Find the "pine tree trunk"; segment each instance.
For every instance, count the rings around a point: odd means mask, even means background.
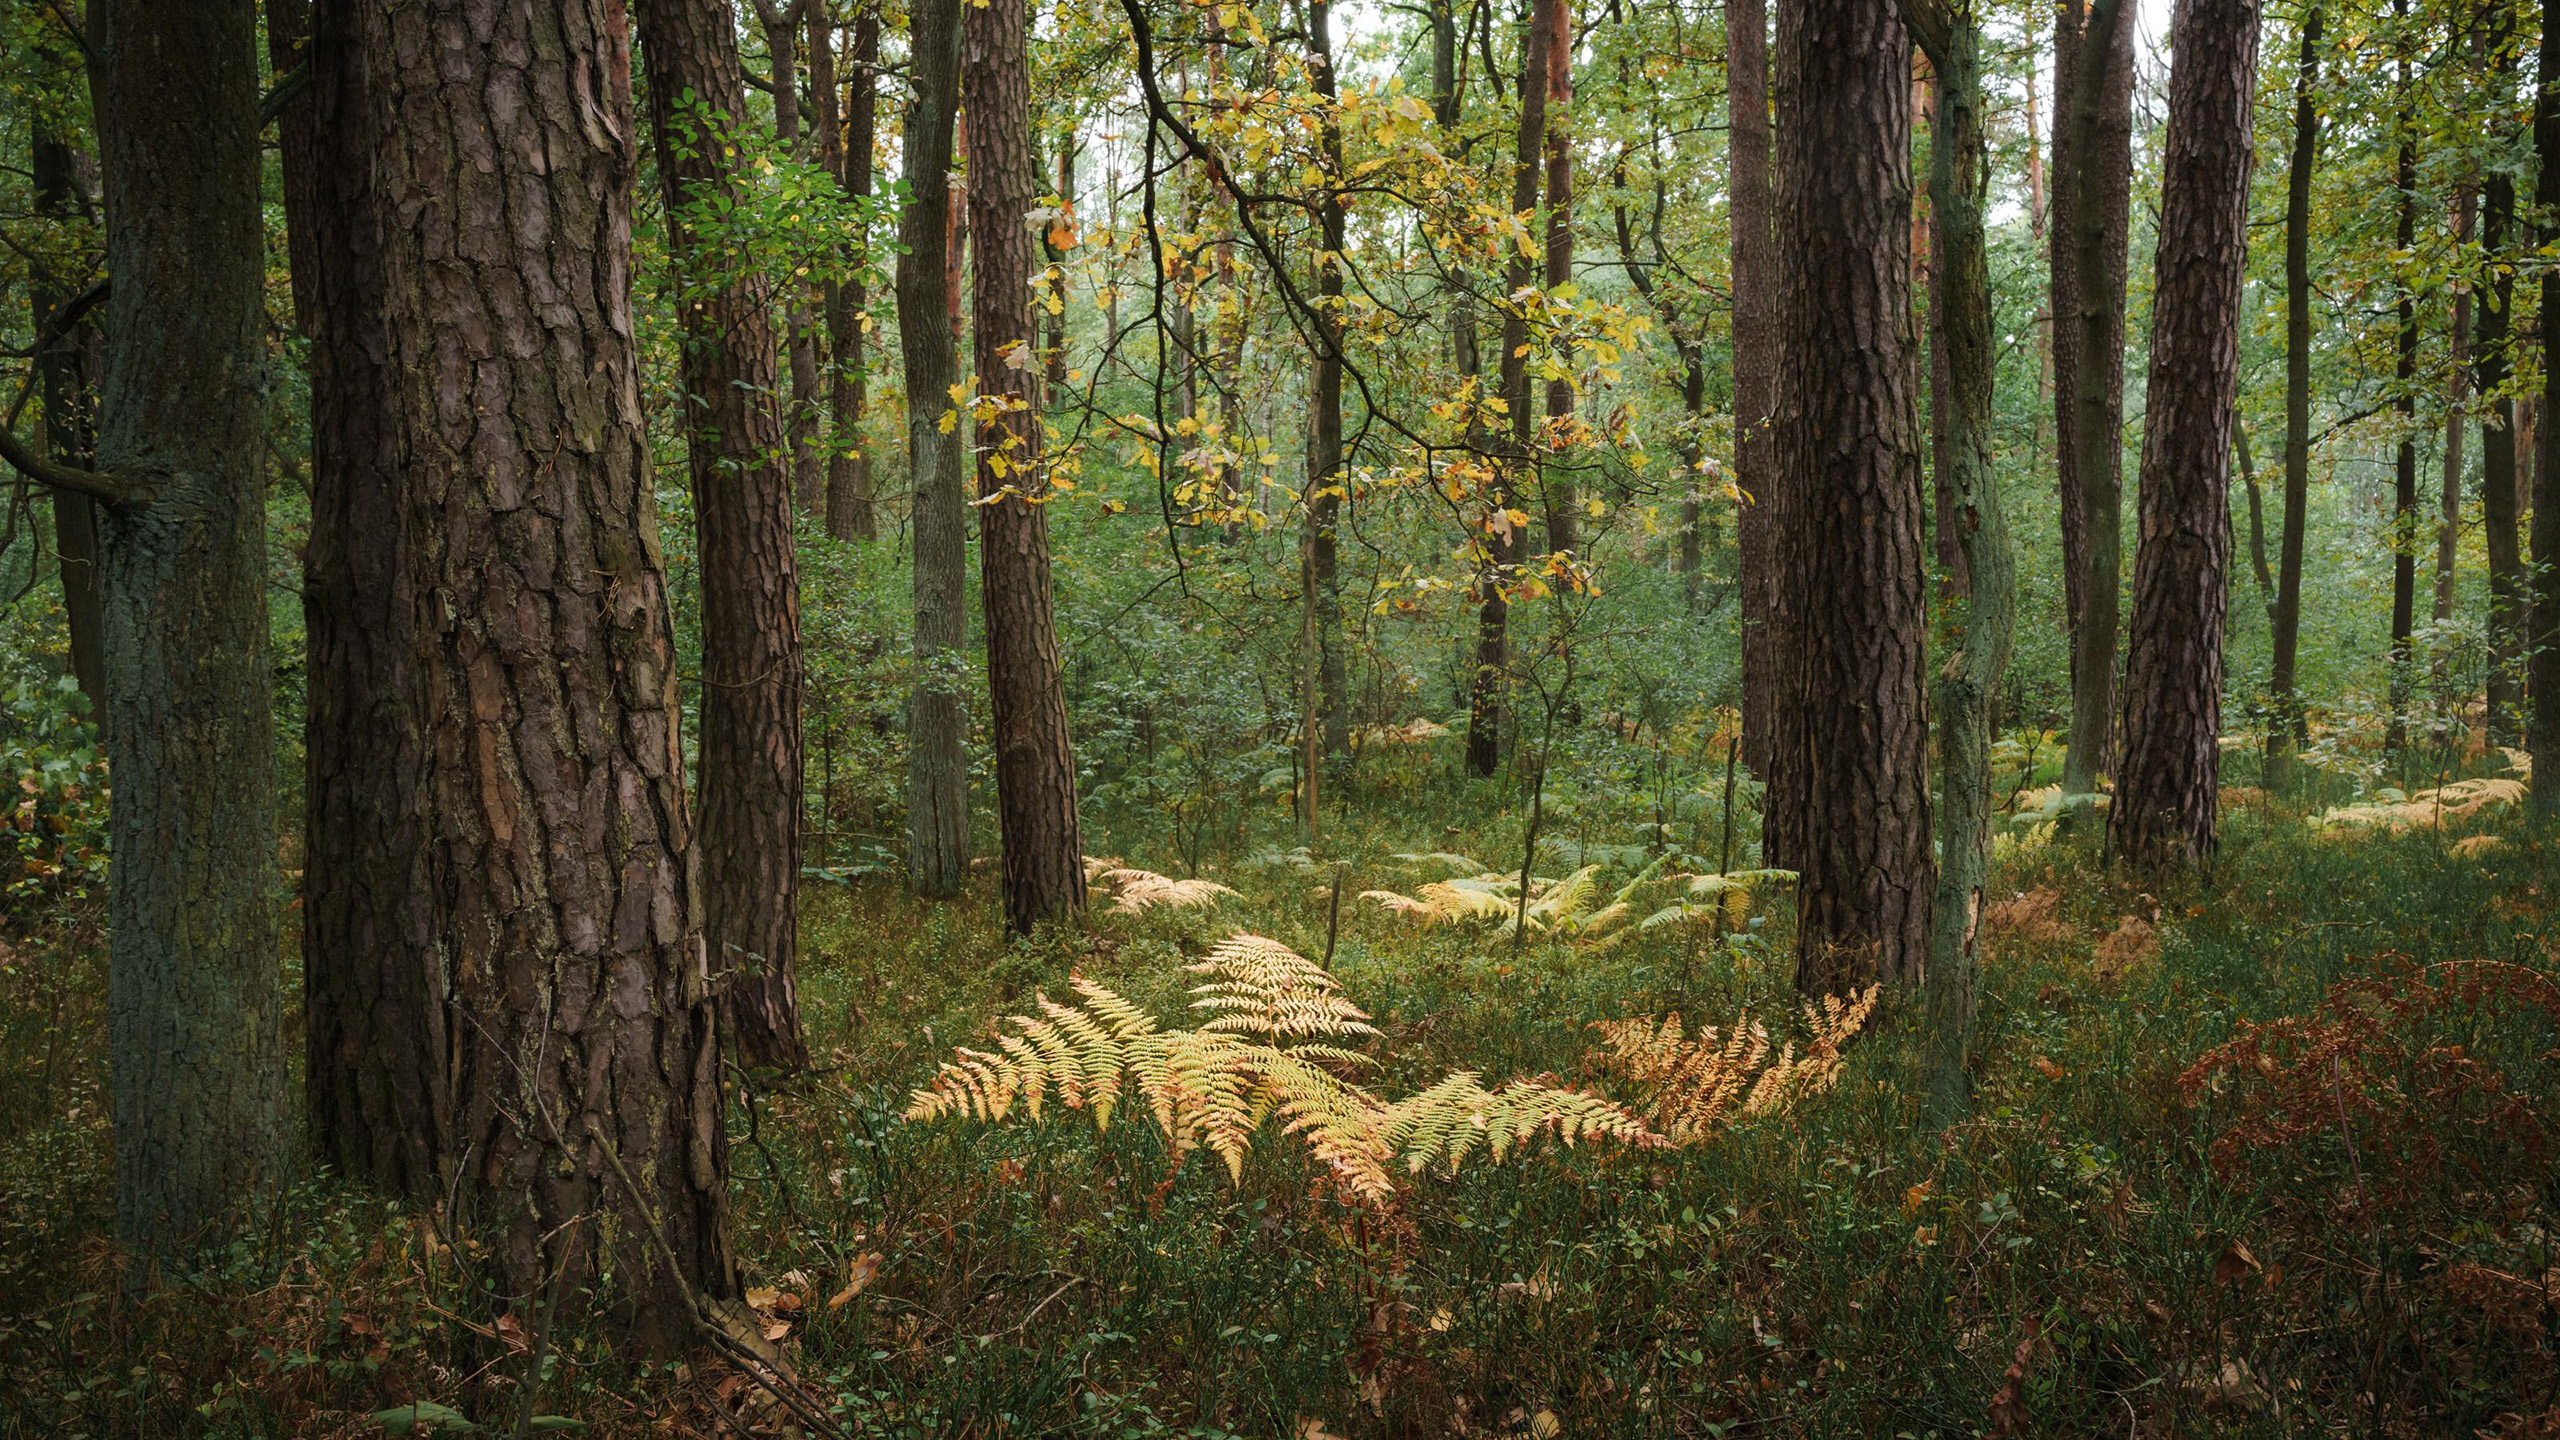
[[[1031,315],[1031,235],[1027,224],[1038,181],[1030,119],[1027,0],[972,2],[964,18],[965,87],[971,116],[970,224],[977,248],[973,300],[980,417],[976,432],[983,591],[1006,916],[1014,934],[1080,908],[1085,900],[1074,764],[1063,697],[1051,582],[1036,341]]]
[[[245,0],[173,5],[142,0],[95,0],[88,13],[92,92],[104,193],[109,294],[95,458],[104,473],[136,477],[140,490],[98,512],[108,749],[115,785],[108,908],[110,1093],[116,1160],[116,1231],[140,1280],[281,1178],[287,1155],[273,814],[274,768],[261,429],[266,371],[255,4]]]
[[[1744,763],[1772,786],[1801,741],[1780,735],[1799,713],[1792,689],[1799,672],[1787,659],[1792,622],[1786,603],[1793,589],[1778,570],[1776,541],[1786,525],[1768,418],[1772,412],[1779,341],[1777,308],[1779,273],[1775,242],[1766,10],[1764,0],[1726,0],[1731,194],[1732,350],[1735,480],[1745,498],[1736,515],[1741,625]],[[1764,809],[1763,864],[1791,864],[1794,809],[1782,814],[1774,803]]]
[[[2074,440],[2079,391],[2076,373],[2080,348],[2080,307],[2075,259],[2078,233],[2073,209],[2079,182],[2072,149],[2081,36],[2087,7],[2083,0],[2055,0],[2053,34],[2053,111],[2051,172],[2053,179],[2048,226],[2048,304],[2053,330],[2052,362],[2057,502],[2069,661],[2076,676],[2086,554]]]
[[[769,293],[760,275],[726,261],[692,234],[687,212],[737,196],[732,151],[692,133],[675,100],[689,94],[721,127],[740,123],[744,89],[730,0],[639,0],[638,22],[649,79],[650,123],[673,260],[694,299],[681,311],[684,417],[702,583],[698,851],[701,869],[703,933],[740,1063],[790,1070],[807,1063],[796,1001],[796,903],[800,866],[803,669],[791,477],[777,463],[786,430],[772,399],[779,387]]]
[[[825,302],[831,364],[829,401],[836,433],[826,452],[825,512],[828,535],[839,540],[874,539],[877,529],[870,453],[864,416],[867,400],[866,336],[861,323],[867,300],[866,284],[857,276],[827,284]],[[820,99],[821,163],[835,175],[845,195],[859,203],[872,195],[877,104],[875,80],[880,24],[877,6],[866,6],[853,25],[849,117],[839,126],[832,41],[823,5],[810,16],[813,86]],[[867,236],[853,245],[850,261],[867,267],[872,256]]]
[[[911,884],[925,896],[953,895],[965,884],[969,852],[967,729],[966,499],[963,488],[964,429],[968,422],[949,396],[959,378],[953,320],[957,217],[950,175],[956,140],[962,0],[915,0],[911,33],[920,38],[910,63],[911,102],[902,139],[907,200],[901,218],[896,285],[912,472],[913,580],[917,677],[910,701],[908,772],[908,864]]]
[[[410,689],[380,703],[414,708],[419,768],[402,792],[422,833],[428,932],[399,994],[441,1017],[432,1045],[398,1012],[341,1017],[376,1027],[351,1061],[389,1074],[314,1077],[362,1104],[372,1095],[410,1096],[418,1112],[366,1119],[418,1127],[400,1147],[417,1160],[399,1176],[416,1198],[459,1201],[444,1220],[486,1235],[485,1280],[508,1297],[597,1291],[651,1353],[674,1353],[693,1339],[694,1300],[733,1297],[715,999],[696,916],[671,627],[629,297],[636,156],[627,35],[617,0],[543,0],[489,16],[459,0],[369,0],[324,8],[314,67],[350,97],[333,157],[365,166],[335,179],[353,245],[378,257],[380,284],[333,291],[379,302],[383,354],[331,361],[333,376],[381,376],[383,454],[398,457],[397,486],[359,476],[398,537],[399,615],[410,625]],[[527,145],[541,147],[538,172],[515,162]]]
[[[2291,757],[2303,737],[2305,721],[2296,683],[2309,455],[2309,351],[2311,330],[2309,260],[2310,195],[2319,137],[2319,119],[2315,101],[2324,12],[2315,4],[2302,22],[2295,83],[2294,133],[2288,176],[2286,223],[2286,431],[2276,601],[2272,616],[2271,714],[2267,738],[2266,772],[2269,785],[2281,789],[2291,784]]]
[[[1347,493],[1342,420],[1343,332],[1341,317],[1344,278],[1338,258],[1348,251],[1342,203],[1320,201],[1319,233],[1323,250],[1315,266],[1315,305],[1322,323],[1310,387],[1312,411],[1307,454],[1309,596],[1317,672],[1316,721],[1321,730],[1322,758],[1336,763],[1348,754],[1347,666],[1343,643],[1338,528]],[[1310,80],[1325,107],[1319,138],[1331,175],[1346,178],[1330,37],[1330,6],[1326,0],[1309,0]]]
[[[1779,487],[1793,499],[1779,562],[1799,585],[1802,624],[1792,639],[1802,671],[1803,829],[1800,835],[1798,989],[1827,994],[1871,979],[1916,982],[1925,969],[1933,894],[1927,742],[1922,700],[1924,548],[1909,290],[1910,62],[1907,34],[1890,0],[1805,0],[1780,11],[1778,74],[1781,80],[1777,164],[1783,285],[1775,428]]]
[[[2175,17],[2155,286],[2145,441],[2139,481],[2140,523],[2124,712],[2124,752],[2109,822],[2111,848],[2127,864],[2148,868],[2208,859],[2214,850],[2224,663],[2221,636],[2229,592],[2228,488],[2246,246],[2259,8],[2255,0],[2182,0]]]
[[[2560,809],[2560,495],[2536,498],[2531,529],[2536,627],[2531,650],[2530,714],[2527,738],[2538,778],[2530,792],[2530,813],[2537,824],[2547,824]],[[2535,196],[2543,221],[2544,244],[2560,239],[2560,5],[2545,0],[2541,6],[2534,122],[2535,148],[2540,162]],[[2538,312],[2543,355],[2542,422],[2537,429],[2536,473],[2547,480],[2560,476],[2560,276],[2546,270],[2542,276]]]
[[[1571,61],[1571,0],[1553,0],[1555,13],[1550,26],[1543,81],[1546,93],[1545,178],[1546,219],[1543,284],[1550,293],[1571,282],[1574,248],[1572,159],[1566,120],[1572,98]],[[1560,456],[1543,468],[1541,490],[1549,551],[1567,553],[1580,551],[1580,505],[1571,462]],[[1545,386],[1545,410],[1551,444],[1559,444],[1575,407],[1575,391],[1570,379],[1550,379]]]
[[[1977,941],[1993,819],[1991,749],[1996,692],[2007,667],[2014,628],[2015,564],[1993,460],[1995,355],[1984,213],[1990,169],[1984,124],[1979,32],[1969,8],[1948,7],[1918,32],[1930,48],[1939,87],[1931,145],[1930,191],[1937,249],[1931,273],[1931,333],[1945,383],[1933,393],[1933,426],[1943,500],[1941,542],[1961,563],[1946,566],[1953,584],[1947,650],[1936,677],[1933,710],[1941,773],[1937,828],[1940,867],[1932,910],[1927,982],[1930,1110],[1942,1122],[1960,1115],[1968,1099],[1966,1063],[1976,1010]]]
[[[2069,227],[2073,301],[2070,412],[2064,441],[2073,454],[2064,514],[2080,531],[2075,565],[2068,531],[2065,563],[2079,578],[2079,600],[2073,628],[2072,717],[2062,782],[2066,793],[2090,793],[2109,768],[2114,719],[2121,562],[2120,486],[2127,247],[2131,166],[2131,23],[2122,18],[2122,0],[2093,0],[2077,38],[2070,118]]]
[[[2519,738],[2523,608],[2526,594],[2518,529],[2515,450],[2515,407],[2512,397],[2499,395],[2511,376],[2511,322],[2514,282],[2511,270],[2498,274],[2477,298],[2473,386],[2479,394],[2492,397],[2489,422],[2483,428],[2483,521],[2490,594],[2488,638],[2487,731],[2492,744],[2512,744]],[[2484,251],[2492,260],[2508,259],[2516,219],[2513,177],[2494,170],[2485,181],[2481,231]]]

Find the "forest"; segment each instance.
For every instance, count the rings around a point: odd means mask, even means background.
[[[2560,782],[2560,541],[2560,141],[2560,2],[2474,0],[6,0],[0,47],[0,995],[0,1437],[1191,1437],[2560,1437]]]

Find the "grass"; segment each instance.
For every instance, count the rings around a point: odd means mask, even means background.
[[[1323,954],[1332,860],[1350,862],[1352,890],[1412,877],[1385,857],[1400,848],[1517,855],[1518,816],[1446,831],[1447,815],[1354,820],[1313,870],[1210,866],[1244,895],[1210,910],[1102,917],[1022,946],[1004,942],[991,892],[927,906],[883,880],[811,887],[804,916],[804,1001],[819,1073],[741,1084],[733,1132],[739,1254],[812,1386],[852,1433],[883,1436],[1858,1435],[2517,1435],[2560,1429],[2560,1280],[2550,1239],[2560,1170],[2533,1138],[2560,1089],[2553,1016],[2488,994],[2392,1013],[2412,965],[2495,959],[2551,976],[2547,856],[2523,839],[2468,857],[2431,835],[2314,839],[2297,813],[2257,805],[2233,813],[2216,874],[2145,893],[2066,841],[2006,861],[1997,889],[2058,891],[2062,926],[1990,937],[1974,1117],[1943,1134],[1918,1124],[1907,1037],[1892,1019],[1854,1049],[1837,1091],[1696,1151],[1554,1150],[1415,1184],[1389,1212],[1350,1203],[1289,1144],[1260,1146],[1237,1185],[1205,1154],[1176,1171],[1146,1125],[901,1123],[906,1094],[944,1054],[1077,969],[1164,1013],[1189,983],[1179,965],[1236,927]],[[471,1292],[410,1218],[325,1176],[302,1177],[197,1270],[141,1302],[112,1285],[95,944],[80,935],[17,944],[0,1010],[0,1434],[274,1436],[378,1433],[375,1411],[427,1399],[506,1432],[537,1411],[612,1434],[714,1434],[777,1425],[733,1374],[635,1367],[589,1333],[548,1337],[542,1374],[500,1298]],[[1381,1026],[1384,1088],[1400,1091],[1452,1068],[1588,1079],[1589,1020],[1678,1009],[1695,1021],[1787,1012],[1784,933],[1710,944],[1653,935],[1601,955],[1410,923],[1346,901],[1332,967]],[[2200,1058],[2259,1020],[2387,1014],[2396,1052],[2324,1058],[2340,1116],[2216,1166],[2214,1141],[2267,1108],[2283,1077],[2317,1098],[2320,1075],[2285,1056],[2181,1082]],[[2156,945],[2099,949],[2128,913],[2154,921]],[[2368,977],[2374,991],[2332,1000],[2331,986]]]

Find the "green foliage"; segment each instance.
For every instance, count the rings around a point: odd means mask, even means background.
[[[8,909],[22,913],[38,907],[84,902],[102,890],[108,866],[108,793],[106,765],[87,715],[87,702],[70,676],[47,682],[21,680],[10,688],[0,732],[0,772],[16,782],[4,824],[10,852],[0,884]]]

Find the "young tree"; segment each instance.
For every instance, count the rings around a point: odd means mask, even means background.
[[[912,473],[913,585],[917,679],[910,698],[908,772],[908,866],[911,885],[927,896],[953,895],[965,883],[969,851],[965,686],[967,501],[963,489],[964,415],[950,393],[959,380],[954,325],[957,214],[951,181],[960,80],[961,0],[916,0],[911,12],[910,104],[902,144],[907,203],[901,213],[896,285]]]
[[[2508,744],[2519,738],[2526,587],[2519,542],[2514,394],[2508,388],[2512,372],[2513,244],[2517,218],[2513,175],[2493,168],[2484,181],[2481,226],[2483,250],[2499,267],[2475,298],[2474,390],[2490,400],[2490,418],[2483,428],[2482,510],[2490,596],[2488,636],[2487,727],[2491,743]],[[2513,59],[2505,36],[2497,44],[2503,73]],[[2495,82],[2504,88],[2512,74],[2500,73]]]
[[[1778,267],[1777,263],[1765,0],[1726,0],[1731,249],[1733,390],[1735,479],[1746,499],[1736,517],[1741,622],[1744,762],[1771,783],[1794,747],[1777,729],[1798,714],[1789,689],[1799,672],[1785,658],[1790,621],[1781,606],[1791,591],[1777,574],[1777,538],[1786,529],[1768,419],[1773,408],[1778,348]],[[1764,821],[1764,864],[1789,865],[1791,820],[1771,809]]]
[[[1552,293],[1571,282],[1574,250],[1572,152],[1566,117],[1573,98],[1571,0],[1555,0],[1541,82],[1545,88],[1544,186],[1546,215],[1543,284]],[[1571,553],[1581,549],[1577,487],[1569,463],[1544,466],[1541,488],[1548,550]],[[1544,398],[1550,444],[1557,442],[1574,411],[1575,394],[1572,380],[1557,376],[1546,381]]]
[[[784,419],[789,441],[789,480],[800,511],[823,517],[825,468],[818,444],[820,413],[817,338],[804,285],[793,284],[784,298],[784,333],[791,389]],[[775,138],[783,152],[797,156],[803,148],[798,46],[804,18],[813,18],[828,0],[752,0],[764,31],[771,69]],[[818,61],[812,54],[813,80]]]
[[[380,283],[328,292],[379,308],[380,357],[333,358],[331,375],[381,381],[371,397],[398,477],[354,476],[400,549],[394,575],[412,679],[376,705],[417,728],[414,769],[398,792],[420,834],[423,909],[400,915],[405,973],[389,977],[391,1003],[340,1014],[330,1050],[313,1049],[313,1093],[339,1088],[337,1120],[399,1134],[395,1142],[344,1131],[334,1153],[487,1233],[486,1281],[507,1297],[608,1295],[645,1349],[670,1353],[692,1342],[705,1303],[733,1297],[715,995],[696,920],[668,592],[659,551],[629,286],[636,157],[626,28],[616,0],[543,0],[488,15],[459,0],[321,6],[312,67],[338,101],[329,154],[348,244],[375,257]],[[370,967],[371,956],[313,954],[306,965]]]
[[[35,483],[97,503],[107,747],[115,779],[108,906],[110,1099],[116,1151],[115,1220],[138,1282],[279,1177],[286,1158],[281,979],[276,950],[271,693],[262,466],[263,332],[256,5],[249,0],[174,5],[143,0],[93,0],[87,33],[110,276],[94,471],[36,455],[0,428],[0,455]]]
[[[977,376],[977,483],[989,679],[1007,923],[1015,933],[1083,906],[1085,895],[1075,771],[1062,688],[1051,581],[1036,340],[1032,319],[1030,210],[1037,191],[1037,161],[1032,137],[1026,0],[991,0],[970,6],[964,18],[964,81],[971,117],[970,225],[976,242],[973,294]]]
[[[44,454],[57,463],[83,469],[95,467],[99,334],[88,318],[98,298],[92,288],[38,260],[32,265],[28,287],[37,397],[42,410]],[[96,502],[88,496],[55,489],[49,496],[71,669],[94,724],[104,727],[106,705],[103,611]],[[47,52],[37,56],[38,64],[58,78],[59,87],[30,97],[30,184],[37,213],[56,223],[68,223],[91,206],[81,157],[65,130],[69,116],[58,113],[77,93],[70,64]]]
[[[2531,529],[2536,633],[2530,652],[2530,721],[2528,738],[2537,777],[2560,777],[2560,494],[2537,497]],[[2540,7],[2537,82],[2532,126],[2539,167],[2535,197],[2541,213],[2545,246],[2560,240],[2560,4],[2545,0]],[[2539,304],[2544,419],[2537,431],[2537,475],[2560,478],[2560,275],[2546,269],[2542,275]],[[2547,824],[2560,810],[2560,778],[2537,778],[2530,793],[2530,810],[2537,822]]]
[[[2222,624],[2229,591],[2228,489],[2247,227],[2259,13],[2257,0],[2180,0],[2175,12],[2144,448],[2140,476],[2140,527],[2124,714],[2124,752],[2108,826],[2115,855],[2138,868],[2209,858],[2214,849],[2223,679]]]
[[[2294,90],[2294,122],[2286,217],[2286,424],[2277,595],[2271,616],[2273,657],[2270,682],[2274,709],[2267,736],[2266,769],[2271,785],[2289,785],[2291,757],[2302,736],[2305,723],[2296,683],[2310,443],[2310,309],[2309,238],[2312,181],[2319,140],[2319,115],[2314,95],[2318,84],[2324,10],[2315,2],[2301,22]]]
[[[2398,286],[2394,408],[2402,428],[2394,459],[2393,570],[2389,691],[2390,711],[2386,735],[2386,754],[2396,764],[2405,758],[2413,654],[2419,514],[2418,509],[2417,384],[2420,343],[2415,287],[2403,276]],[[2417,149],[2407,34],[2408,0],[2394,0],[2396,127],[2399,133],[2395,174],[2396,202],[2395,247],[2402,255],[2415,253],[2418,197]]]
[[[1779,32],[1778,218],[1783,282],[1775,424],[1777,474],[1791,521],[1778,560],[1796,590],[1803,775],[1797,985],[1807,993],[1831,993],[1873,977],[1915,982],[1924,970],[1934,881],[1922,684],[1924,548],[1908,280],[1910,73],[1909,41],[1891,0],[1808,0],[1781,10]],[[1770,809],[1798,802],[1772,788]]]
[[[866,285],[859,269],[849,278],[827,282],[825,307],[831,363],[829,398],[837,434],[828,450],[824,513],[829,536],[841,540],[875,538],[877,525],[872,490],[872,469],[864,420],[868,375],[862,312],[867,300]],[[812,87],[820,102],[821,160],[850,199],[861,205],[872,197],[876,128],[880,7],[866,2],[854,22],[842,124],[838,107],[833,43],[825,5],[815,6],[810,15]],[[871,256],[867,234],[856,245],[850,260],[867,270]]]
[[[695,833],[702,889],[702,925],[730,1034],[742,1062],[795,1070],[807,1061],[796,1002],[796,904],[800,866],[803,665],[791,477],[782,464],[787,429],[775,403],[780,384],[768,289],[759,274],[726,259],[694,230],[701,210],[734,203],[738,194],[731,132],[745,112],[732,0],[639,0],[638,18],[649,83],[649,120],[679,293],[685,424],[702,582],[702,652],[698,765],[700,810]]]
[[[1317,706],[1308,723],[1320,728],[1322,757],[1328,761],[1347,756],[1349,735],[1348,676],[1343,642],[1338,528],[1348,485],[1343,443],[1343,257],[1347,249],[1344,200],[1326,193],[1317,199],[1319,252],[1315,265],[1316,351],[1310,388],[1312,409],[1306,457],[1307,489],[1308,620],[1316,644]],[[1309,0],[1309,79],[1324,107],[1320,140],[1329,172],[1339,183],[1346,178],[1327,0]]]

